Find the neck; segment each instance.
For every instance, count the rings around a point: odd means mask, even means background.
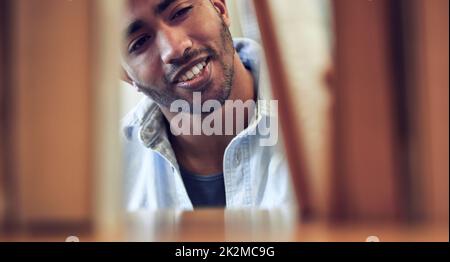
[[[237,132],[231,132],[234,134],[227,135],[223,132],[221,133],[225,135],[206,135],[202,133],[201,135],[182,135],[176,136],[170,135],[170,140],[179,164],[185,169],[196,174],[203,175],[209,175],[223,172],[223,158],[225,149],[231,141],[237,134]],[[251,74],[243,65],[237,53],[235,53],[234,66],[234,76],[232,90],[230,94],[229,100],[234,101],[242,101],[244,102],[255,99],[255,92],[253,86],[253,79]],[[230,111],[234,116],[233,109],[229,106],[224,105],[210,114],[222,114],[222,126],[224,130],[225,115]],[[253,116],[254,112],[250,112],[250,110],[245,110],[244,117],[245,129],[248,125],[249,120]],[[175,115],[167,109],[162,108],[163,113],[169,122]],[[198,117],[189,114],[190,121],[201,121],[204,116]],[[233,117],[233,126],[236,126],[236,121],[237,117]]]

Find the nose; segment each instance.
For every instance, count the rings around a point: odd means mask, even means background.
[[[170,27],[166,27],[159,31],[157,36],[157,40],[160,50],[163,63],[168,64],[174,64],[178,60],[182,59],[185,52],[192,48],[192,42],[185,32],[181,29],[172,28]]]

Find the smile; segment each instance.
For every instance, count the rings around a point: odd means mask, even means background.
[[[177,82],[184,82],[189,81],[199,76],[200,74],[206,66],[206,61],[204,61],[194,66],[184,74],[181,76]]]
[[[175,87],[194,91],[198,91],[205,87],[210,81],[211,75],[211,66],[209,58],[205,58],[202,60],[197,62],[191,67],[179,76],[176,79],[175,83]]]

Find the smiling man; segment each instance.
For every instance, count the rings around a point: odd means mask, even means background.
[[[194,208],[211,207],[243,208],[247,207],[270,208],[293,204],[293,198],[287,166],[284,158],[278,151],[277,143],[263,146],[260,126],[278,121],[275,114],[260,104],[237,111],[229,101],[244,104],[264,98],[260,86],[266,84],[265,74],[260,73],[260,47],[253,41],[246,39],[233,39],[228,28],[230,21],[225,0],[127,0],[122,25],[125,39],[122,52],[122,65],[131,83],[146,96],[123,120],[123,128],[125,136],[125,180],[126,208],[131,211],[141,209],[178,209],[189,210]],[[212,116],[220,120],[213,123],[213,128],[224,129],[231,121],[232,132],[210,134],[174,133],[174,120],[181,115],[188,118],[194,125]],[[195,111],[196,97],[200,104],[216,101],[205,111]],[[181,101],[188,105],[188,110],[172,110],[175,104]],[[239,119],[244,123],[242,128],[237,128]]]

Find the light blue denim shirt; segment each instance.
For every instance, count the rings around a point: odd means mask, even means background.
[[[157,104],[148,98],[144,98],[123,120],[125,163],[124,177],[125,189],[125,206],[128,211],[165,209],[184,210],[192,210],[193,206],[189,198],[181,177],[177,161],[166,131],[164,117]],[[262,135],[256,127],[266,121],[279,121],[275,112],[269,108],[269,103],[258,103],[255,114],[247,128],[237,135],[230,143],[224,153],[223,169],[224,177],[227,209],[250,208],[256,208],[267,209],[285,206],[294,206],[294,196],[288,168],[284,154],[280,152],[281,138],[272,146],[261,146]],[[247,39],[234,39],[234,44],[242,62],[252,73],[259,101],[266,101],[271,98],[268,95],[268,76],[263,71],[260,46],[254,41]]]

